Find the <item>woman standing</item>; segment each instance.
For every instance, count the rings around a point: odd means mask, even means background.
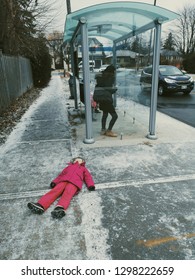
[[[99,102],[99,109],[103,111],[103,113],[101,121],[101,127],[102,125],[101,131],[101,135],[105,135],[111,137],[117,137],[117,134],[112,131],[112,129],[118,117],[118,116],[113,105],[113,101],[112,94],[118,90],[112,86],[114,86],[115,76],[115,68],[113,65],[109,65],[103,72],[101,76],[96,77],[97,84],[96,85],[96,89],[94,90],[100,90],[98,91],[104,92],[105,99],[100,101]],[[110,114],[112,118],[111,119],[108,126],[108,129],[106,129],[106,123],[108,115],[109,114]]]

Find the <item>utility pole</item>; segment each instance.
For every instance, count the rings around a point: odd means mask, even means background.
[[[71,12],[71,7],[70,0],[66,0],[67,14],[70,14]],[[70,56],[69,52],[69,48],[67,48],[67,59],[66,63],[68,67],[68,72],[70,70],[69,66]]]
[[[71,12],[71,7],[70,0],[66,0],[67,9],[67,13],[70,14]]]
[[[151,30],[150,35],[149,47],[148,56],[148,63],[147,63],[149,66],[150,62],[150,54],[151,50],[152,38],[153,30]],[[156,0],[154,0],[154,6],[156,6]]]

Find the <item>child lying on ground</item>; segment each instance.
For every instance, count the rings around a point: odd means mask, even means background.
[[[55,208],[51,213],[53,218],[62,218],[66,213],[65,211],[68,207],[74,195],[75,195],[82,189],[83,181],[86,185],[89,191],[94,191],[95,189],[94,182],[92,176],[88,170],[85,166],[85,160],[81,157],[77,157],[72,159],[72,160],[62,171],[50,184],[51,190],[40,198],[37,203],[31,202],[27,203],[28,208],[35,214],[41,214],[60,196],[61,196]]]

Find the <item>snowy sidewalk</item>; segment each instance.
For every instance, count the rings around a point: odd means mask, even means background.
[[[123,115],[123,106],[132,106],[132,103],[121,103],[122,109],[115,128],[124,133],[123,140],[107,138],[99,135],[101,115],[97,114],[98,121],[93,123],[94,135],[96,142],[88,145],[83,143],[85,131],[85,121],[79,124],[70,125],[68,119],[68,107],[72,106],[69,97],[68,80],[55,75],[48,86],[37,100],[29,109],[9,137],[5,144],[0,147],[1,213],[0,224],[1,244],[0,259],[9,260],[53,260],[115,260],[119,259],[128,260],[154,260],[195,259],[195,240],[194,236],[195,218],[194,204],[195,200],[195,159],[194,155],[195,143],[195,129],[179,122],[163,114],[158,114],[157,118],[159,139],[154,141],[146,139],[148,116],[148,108],[136,104],[135,112],[136,114],[135,123],[132,124],[132,114]],[[61,220],[54,220],[51,216],[55,203],[41,216],[33,215],[26,206],[29,201],[35,201],[48,190],[51,180],[57,175],[70,159],[78,153],[82,154],[87,160],[86,165],[94,177],[96,188],[96,192],[90,192],[84,187],[81,193],[75,197],[67,211],[67,215]]]

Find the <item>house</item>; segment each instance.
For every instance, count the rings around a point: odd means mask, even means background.
[[[94,68],[100,68],[102,64],[106,64],[105,63],[106,56],[112,53],[112,45],[111,47],[108,43],[105,47],[97,38],[89,38],[89,60],[96,62]],[[78,46],[78,50],[77,52],[78,58],[78,62],[79,64],[82,60],[82,47],[80,46]]]
[[[135,68],[139,68],[140,64],[141,66],[143,62],[143,59],[144,55],[128,50],[117,50],[116,53],[117,60],[117,64],[121,67],[128,67]],[[113,54],[110,54],[110,55],[106,57],[106,63],[109,64],[113,61],[112,60]]]
[[[177,51],[173,50],[162,49],[160,53],[160,63],[163,64],[173,65],[179,67],[181,66],[182,62],[182,57]]]

